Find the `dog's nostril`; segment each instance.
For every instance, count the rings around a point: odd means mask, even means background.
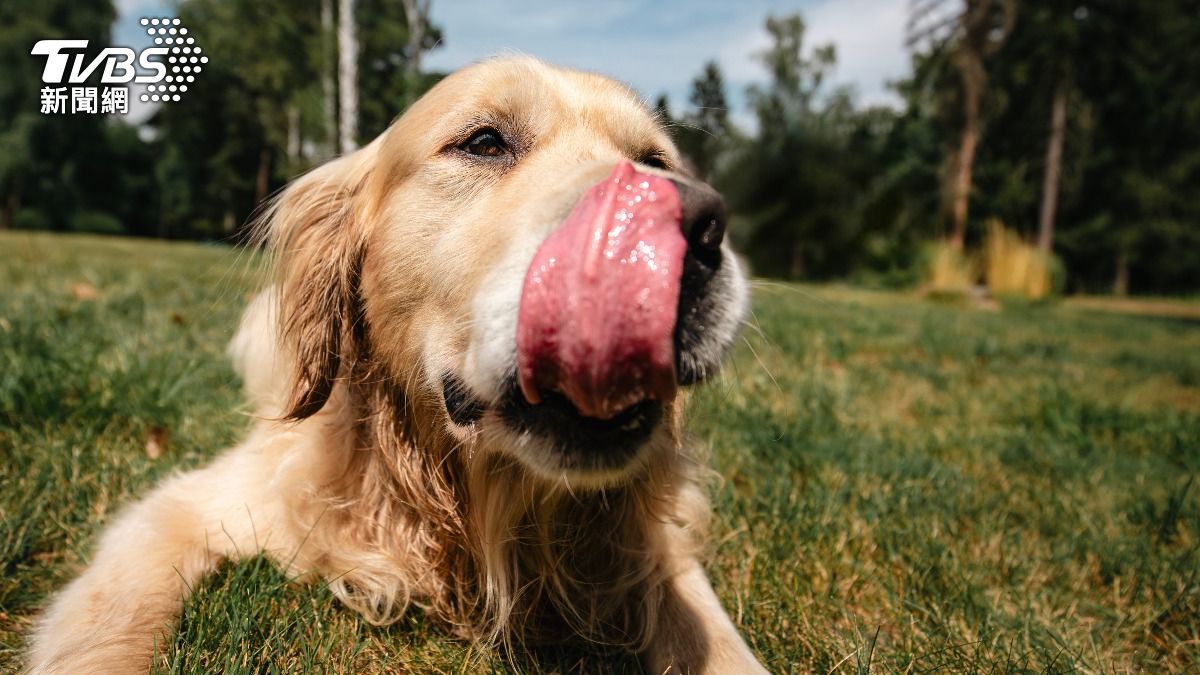
[[[682,220],[681,226],[689,247],[689,251],[702,257],[710,257],[718,253],[724,237],[726,226],[726,217],[724,201],[718,193],[706,184],[680,179],[671,179],[679,194]]]
[[[692,227],[691,233],[688,238],[689,244],[705,249],[712,250],[719,249],[723,240],[725,229],[725,219],[723,214],[715,212],[703,214],[696,219]]]

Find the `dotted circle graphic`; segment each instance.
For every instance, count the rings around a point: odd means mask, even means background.
[[[181,94],[187,92],[189,87],[182,82],[194,83],[196,79],[195,75],[203,71],[202,65],[208,63],[208,57],[201,55],[203,51],[178,17],[143,17],[138,21],[156,46],[161,46],[169,56],[164,60],[168,72],[160,83],[147,85],[146,92],[138,97],[143,102],[178,102],[182,100]]]

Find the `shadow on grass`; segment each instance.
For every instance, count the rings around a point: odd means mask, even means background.
[[[497,650],[485,650],[453,637],[413,608],[397,623],[386,627],[370,626],[355,613],[341,605],[323,584],[290,581],[270,559],[260,555],[236,564],[227,562],[203,581],[186,603],[176,634],[153,672],[182,674],[233,673],[417,672],[524,673],[643,673],[638,660],[628,653],[577,646],[534,646],[508,656]]]

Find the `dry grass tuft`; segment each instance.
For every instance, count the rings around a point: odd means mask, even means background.
[[[1007,229],[997,218],[988,222],[987,235],[984,245],[984,279],[991,294],[997,297],[1016,296],[1031,300],[1041,300],[1053,292],[1053,258],[1021,238],[1015,231]]]
[[[939,241],[931,245],[925,287],[928,294],[948,296],[965,296],[969,294],[977,277],[976,267],[971,259],[960,249],[945,241]]]

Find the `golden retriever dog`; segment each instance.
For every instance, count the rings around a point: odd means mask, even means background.
[[[261,221],[279,276],[248,308],[230,350],[257,418],[246,439],[207,467],[173,477],[121,514],[104,532],[86,570],[56,597],[33,634],[28,664],[34,673],[145,673],[171,629],[187,593],[222,561],[265,552],[295,578],[324,579],[336,597],[375,624],[391,623],[414,605],[465,639],[507,647],[547,641],[585,641],[637,652],[651,673],[765,673],[723,609],[700,565],[709,513],[702,486],[705,469],[689,452],[681,426],[684,387],[712,377],[735,338],[746,310],[746,283],[724,239],[723,203],[713,190],[688,175],[660,122],[630,90],[606,78],[514,56],[474,65],[443,80],[368,146],[313,170],[288,187]]]

